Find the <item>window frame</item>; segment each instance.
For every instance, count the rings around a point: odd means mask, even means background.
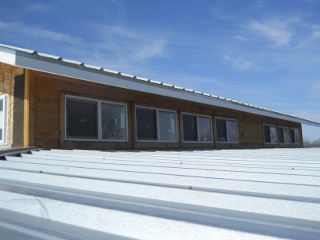
[[[207,144],[214,143],[213,127],[212,124],[212,117],[209,115],[196,114],[184,112],[182,112],[181,115],[181,120],[182,138],[182,142],[187,143],[203,143]],[[194,116],[196,117],[197,133],[197,141],[192,141],[184,140],[183,121],[183,115]],[[199,122],[199,117],[203,117],[211,119],[210,120],[211,133],[212,139],[211,141],[200,141],[200,134],[199,129],[200,131]]]
[[[8,113],[9,99],[8,94],[2,94],[1,96],[0,94],[0,99],[3,99],[3,126],[1,126],[3,130],[2,135],[2,140],[0,140],[0,146],[5,146],[9,143],[7,142],[8,130]]]
[[[278,128],[278,140],[279,144],[288,145],[291,143],[291,134],[290,129],[289,127],[281,126],[276,127]],[[289,142],[285,142],[285,129],[288,129],[289,131]],[[280,140],[280,129],[283,129],[284,142],[282,143]]]
[[[109,101],[98,99],[86,97],[70,95],[65,95],[64,114],[65,114],[64,121],[64,125],[65,140],[70,141],[78,141],[99,142],[127,142],[129,141],[128,134],[128,108],[126,103],[122,103]],[[67,102],[68,98],[94,102],[97,102],[97,132],[98,130],[97,138],[73,138],[67,137]],[[102,124],[101,115],[102,109],[101,107],[102,103],[123,106],[125,107],[125,129],[126,127],[125,134],[125,139],[106,139],[102,138]]]
[[[136,105],[135,108],[135,138],[137,142],[154,142],[173,143],[177,143],[179,140],[178,128],[178,124],[177,111],[160,108],[151,107],[147,106]],[[138,139],[137,133],[138,135],[137,128],[138,130],[137,123],[137,108],[156,111],[156,125],[157,135],[157,139],[151,140]],[[159,112],[162,112],[160,111],[174,113],[175,115],[175,139],[174,141],[166,140],[160,140],[160,137]]]
[[[221,144],[226,143],[238,143],[240,142],[239,137],[239,131],[237,119],[228,118],[220,117],[215,117],[215,132],[216,142]],[[237,141],[229,141],[228,136],[228,126],[226,123],[226,137],[227,141],[218,141],[218,137],[217,135],[218,131],[217,130],[217,126],[216,121],[217,119],[221,119],[226,121],[230,120],[231,121],[235,121],[237,126]]]
[[[275,144],[279,144],[279,136],[278,129],[276,125],[268,124],[263,124],[263,132],[264,144],[271,144],[269,145]],[[270,136],[270,143],[266,142],[265,135],[264,127],[267,126],[269,127],[269,133],[270,131],[270,127],[274,127],[276,129],[277,139],[276,143],[273,143],[271,140],[271,133]]]

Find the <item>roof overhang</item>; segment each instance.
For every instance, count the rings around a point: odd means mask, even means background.
[[[223,98],[171,85],[117,72],[111,71],[96,67],[90,66],[80,62],[72,61],[63,59],[60,57],[44,54],[40,54],[35,51],[17,48],[0,44],[0,61],[12,65],[29,69],[48,73],[102,84],[159,95],[179,99],[230,109],[253,114],[275,118],[320,127],[320,123],[306,119],[263,108]]]

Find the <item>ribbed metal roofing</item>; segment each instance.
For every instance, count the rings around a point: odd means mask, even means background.
[[[151,89],[143,86],[157,87],[157,89],[151,93],[203,103],[232,109],[256,114],[266,116],[273,117],[320,127],[320,123],[303,118],[256,106],[249,104],[221,97],[169,84],[115,71],[104,69],[106,68],[88,65],[82,62],[65,59],[61,57],[42,53],[32,50],[14,47],[6,45],[0,44],[0,61],[10,64],[31,69],[65,76],[78,78],[89,81],[102,83],[120,87],[142,91],[149,92]],[[110,76],[118,78],[123,78],[128,81],[123,84],[120,84],[120,80],[108,79],[96,80],[93,75],[85,77],[84,72],[93,72],[102,75]],[[81,73],[76,73],[75,69],[81,70]],[[182,95],[176,94],[174,93],[182,93]],[[58,66],[62,66],[61,70]]]
[[[320,148],[308,149],[215,150],[200,151],[113,151],[49,150],[33,151],[29,154],[22,154],[18,157],[8,156],[0,164],[0,239],[220,239],[320,239]]]

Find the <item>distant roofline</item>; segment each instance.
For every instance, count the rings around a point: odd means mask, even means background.
[[[19,48],[11,46],[0,44],[0,62],[6,63],[12,65],[38,71],[64,76],[112,86],[144,92],[150,93],[173,98],[191,101],[204,104],[231,109],[243,112],[249,113],[296,122],[308,125],[320,127],[320,123],[318,122],[283,113],[276,111],[224,98],[217,96],[183,88],[169,84],[118,72],[105,69],[101,67],[96,67],[80,62],[64,59],[62,57],[39,53],[37,51]]]

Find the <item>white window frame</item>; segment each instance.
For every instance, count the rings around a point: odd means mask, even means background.
[[[137,142],[163,142],[174,143],[178,142],[179,135],[178,134],[178,126],[177,122],[178,122],[177,116],[177,112],[173,110],[169,110],[160,108],[149,107],[137,105],[135,107],[135,136]],[[137,134],[137,116],[136,111],[137,113],[137,108],[141,109],[154,110],[156,111],[157,138],[157,140],[148,140],[138,139]],[[164,140],[160,140],[160,132],[159,117],[159,113],[160,111],[174,113],[175,115],[175,139],[174,141]]]
[[[282,126],[278,126],[278,134],[277,132],[278,136],[278,140],[279,144],[288,145],[291,143],[291,132],[289,127]],[[286,143],[285,140],[285,135],[284,138],[284,143],[281,143],[280,140],[280,136],[279,132],[282,127],[283,131],[283,134],[285,134],[285,133],[284,129],[288,129],[289,131],[289,142]]]
[[[213,143],[214,141],[213,128],[212,124],[212,120],[211,116],[205,115],[194,114],[185,112],[182,112],[181,115],[182,134],[182,141],[186,143]],[[188,141],[184,140],[183,122],[183,115],[195,116],[196,117],[197,131],[197,141]],[[205,117],[210,119],[211,128],[211,132],[212,140],[210,141],[200,141],[199,126],[199,117]]]
[[[263,124],[263,132],[264,144],[268,144],[272,145],[280,143],[279,142],[279,138],[278,129],[276,125],[268,124]],[[265,136],[265,134],[264,127],[267,126],[269,127],[269,131],[270,131],[270,127],[274,127],[276,130],[277,137],[277,141],[278,142],[274,143],[272,141],[269,143],[266,142],[265,139],[266,141]],[[271,138],[271,133],[270,136]]]
[[[215,130],[216,134],[215,135],[217,143],[222,143],[220,144],[227,143],[239,143],[239,131],[237,119],[228,118],[220,117],[215,117]],[[237,126],[237,141],[229,141],[228,136],[228,126],[226,123],[226,135],[227,141],[218,141],[218,137],[217,134],[218,134],[216,122],[217,119],[221,119],[226,121],[230,120],[231,121],[235,121]]]
[[[8,94],[2,94],[4,95],[0,95],[0,99],[3,99],[3,126],[0,127],[3,129],[2,136],[2,140],[0,140],[0,144],[1,146],[5,146],[7,145],[8,127],[8,111],[9,99]]]
[[[301,143],[301,138],[302,140],[301,133],[298,128],[290,128],[290,143],[296,145],[302,144]],[[291,130],[294,130],[294,137],[295,141],[294,144],[291,140],[292,138],[292,134]],[[299,142],[297,142],[296,135],[295,136],[296,131],[298,132],[300,137]]]
[[[103,142],[128,142],[128,113],[127,104],[123,103],[109,101],[101,100],[93,98],[84,97],[69,95],[65,95],[65,125],[64,129],[65,133],[65,140],[72,141],[83,141],[98,142],[96,141]],[[98,138],[94,139],[78,138],[68,138],[67,135],[67,100],[68,98],[82,100],[92,101],[97,102],[98,109],[97,113],[98,123],[97,129],[98,127]],[[102,138],[102,132],[101,111],[101,104],[103,103],[117,105],[125,107],[126,119],[125,125],[126,127],[125,139],[106,139]]]

